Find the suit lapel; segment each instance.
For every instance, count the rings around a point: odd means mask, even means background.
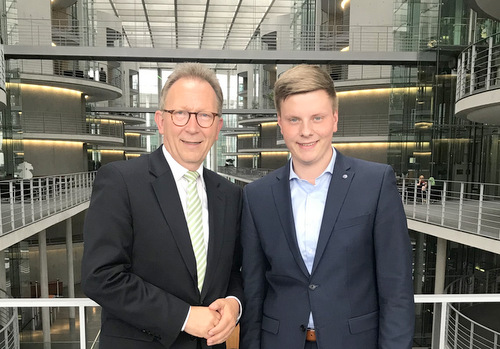
[[[207,269],[201,296],[204,298],[210,288],[210,283],[214,281],[219,258],[222,252],[224,227],[225,199],[225,195],[219,190],[220,183],[217,177],[212,173],[210,171],[204,170],[204,179],[207,193],[209,217],[209,241],[207,255]]]
[[[151,182],[160,207],[184,261],[193,279],[193,283],[197,289],[196,266],[196,262],[187,226],[177,188],[173,175],[160,147],[157,151],[150,154],[150,172],[157,178]]]
[[[296,233],[291,202],[290,186],[289,182],[290,164],[290,160],[287,165],[282,168],[280,172],[277,173],[277,182],[272,187],[272,189],[275,205],[277,209],[279,218],[288,244],[294,258],[297,264],[305,276],[309,278],[309,274],[299,250]]]
[[[321,259],[331,235],[335,224],[345,199],[355,173],[350,168],[349,160],[337,151],[337,155],[333,173],[329,187],[318,241],[313,266],[312,272],[313,274]]]

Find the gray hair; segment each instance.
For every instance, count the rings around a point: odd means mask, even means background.
[[[209,83],[215,92],[217,99],[218,113],[221,114],[223,101],[223,94],[218,80],[214,71],[199,63],[182,63],[177,65],[172,73],[168,78],[162,89],[159,104],[159,110],[163,110],[166,96],[171,86],[177,81],[183,78],[205,81]]]

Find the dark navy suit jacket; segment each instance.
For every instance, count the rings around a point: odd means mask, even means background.
[[[185,217],[174,179],[161,148],[152,153],[133,160],[114,162],[101,167],[95,180],[92,197],[84,228],[84,253],[82,265],[82,280],[84,293],[102,306],[102,318],[100,344],[100,349],[151,349],[156,348],[197,349],[197,340],[181,330],[190,306],[202,305],[207,306],[215,300],[230,295],[243,299],[240,270],[239,236],[242,195],[243,190],[211,171],[204,169],[204,179],[208,198],[209,220],[209,241],[205,282],[201,294],[197,287],[196,264]],[[202,346],[206,349],[206,340],[202,340]],[[224,344],[212,348],[226,348]]]
[[[290,164],[245,187],[242,218],[243,274],[245,302],[241,328],[240,349],[303,349],[310,311],[313,315],[319,349],[411,349],[414,327],[414,301],[412,281],[412,255],[405,215],[392,167],[347,157],[338,152],[329,189],[312,271],[308,272],[298,248],[292,211],[289,180]]]

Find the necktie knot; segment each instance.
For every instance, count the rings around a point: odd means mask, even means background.
[[[189,171],[184,174],[184,178],[185,178],[190,182],[197,181],[195,180],[199,177],[199,173],[196,171]]]

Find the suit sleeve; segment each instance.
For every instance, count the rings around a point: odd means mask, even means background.
[[[263,303],[266,292],[266,284],[265,275],[267,268],[267,260],[261,246],[258,232],[255,225],[247,193],[245,187],[243,198],[242,225],[241,238],[243,254],[242,265],[242,272],[244,291],[244,310],[241,322],[240,343],[240,349],[260,349],[260,339],[262,316]]]
[[[414,297],[412,277],[412,254],[405,214],[392,169],[388,166],[384,174],[380,191],[374,229],[374,235],[377,281],[380,311],[379,324],[379,349],[411,349],[414,332]]]
[[[238,194],[237,205],[238,219],[238,223],[236,229],[236,234],[237,236],[233,256],[233,262],[226,296],[232,296],[237,298],[243,307],[243,297],[244,299],[241,271],[242,256],[241,241],[241,221],[242,199],[242,192],[239,188]]]
[[[170,347],[177,337],[186,318],[190,305],[150,283],[145,281],[131,271],[134,235],[131,208],[126,182],[117,167],[110,164],[100,169],[94,183],[92,198],[87,214],[84,227],[84,251],[82,263],[82,284],[85,294],[101,305],[106,312],[162,342],[166,347]]]

